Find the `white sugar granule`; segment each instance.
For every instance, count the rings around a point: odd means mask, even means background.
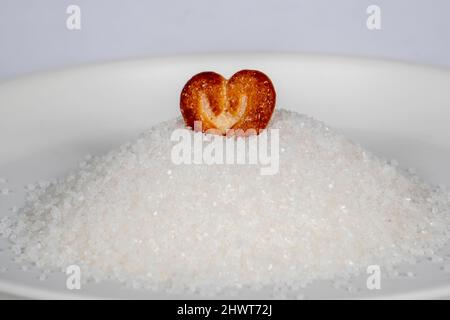
[[[366,271],[367,266],[377,264],[394,273],[393,267],[401,262],[413,262],[420,257],[432,257],[450,238],[450,202],[448,192],[443,188],[432,188],[411,172],[402,171],[395,161],[389,162],[379,158],[314,119],[291,112],[280,110],[275,113],[270,126],[280,129],[280,159],[279,172],[272,176],[262,176],[257,165],[174,165],[170,159],[173,143],[169,138],[174,129],[182,127],[180,119],[164,122],[152,128],[133,143],[128,143],[100,157],[85,157],[78,171],[57,182],[47,183],[42,182],[28,189],[27,204],[16,217],[0,222],[0,234],[9,238],[13,242],[20,261],[34,263],[45,270],[58,270],[74,264],[81,267],[84,279],[99,280],[112,279],[128,283],[131,287],[143,287],[177,293],[213,294],[229,290],[271,288],[276,296],[285,296],[316,279],[342,279],[344,284],[352,276]]]
[[[4,188],[0,189],[0,194],[3,195],[8,195],[12,193],[12,191],[8,188]]]

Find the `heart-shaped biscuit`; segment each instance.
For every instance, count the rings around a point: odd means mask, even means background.
[[[233,75],[229,80],[214,72],[202,72],[192,77],[183,88],[180,99],[180,108],[186,125],[193,128],[196,121],[201,121],[202,132],[212,129],[217,133],[224,134],[230,129],[241,129],[245,131],[252,129],[258,133],[267,126],[275,107],[276,93],[272,82],[264,73],[254,70],[241,70]]]

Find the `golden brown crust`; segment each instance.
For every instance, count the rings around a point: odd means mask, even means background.
[[[229,80],[214,72],[202,72],[192,77],[186,84],[181,92],[180,103],[180,107],[185,123],[189,127],[194,128],[194,121],[201,121],[203,132],[214,128],[218,133],[225,134],[228,129],[241,130],[245,130],[253,129],[258,133],[267,126],[275,107],[276,97],[276,93],[273,85],[271,81],[264,73],[254,70],[241,70],[233,75]]]

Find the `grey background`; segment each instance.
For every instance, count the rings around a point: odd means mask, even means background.
[[[90,62],[159,55],[189,53],[252,51],[277,52],[314,52],[390,58],[437,65],[450,66],[450,0],[228,0],[177,0],[155,1],[133,0],[0,0],[0,80],[28,73]],[[372,4],[380,5],[382,12],[382,30],[370,32],[366,27],[366,8]],[[81,6],[82,30],[70,32],[66,27],[66,9],[71,3]]]

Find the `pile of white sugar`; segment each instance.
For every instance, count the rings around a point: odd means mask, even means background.
[[[109,279],[125,282],[133,286],[178,293],[214,294],[238,288],[258,289],[267,287],[279,292],[293,291],[317,279],[347,278],[366,271],[367,266],[376,264],[388,269],[402,262],[414,262],[424,256],[432,256],[450,239],[450,196],[443,187],[435,188],[423,182],[419,178],[376,156],[312,118],[283,110],[275,112],[269,128],[279,128],[280,157],[278,174],[261,176],[259,165],[174,165],[170,157],[175,142],[169,139],[174,130],[183,126],[182,120],[176,119],[156,125],[135,141],[99,157],[88,157],[76,172],[56,182],[30,187],[26,205],[19,214],[0,222],[0,234],[10,239],[20,262],[30,262],[45,270],[64,269],[70,265],[80,265],[84,279],[102,280]]]

